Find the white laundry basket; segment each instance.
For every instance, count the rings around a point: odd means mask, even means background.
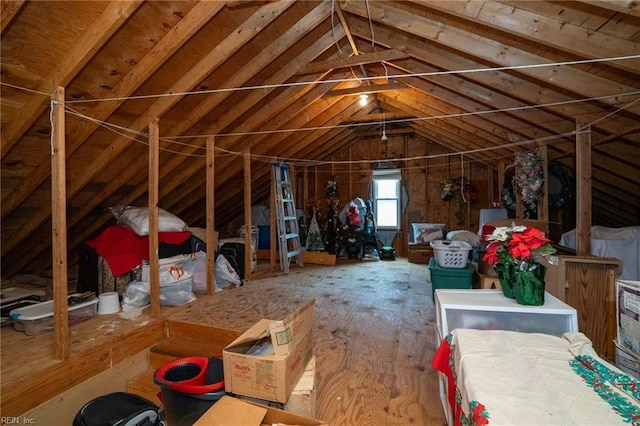
[[[470,253],[472,249],[471,245],[463,241],[438,240],[434,240],[430,242],[430,244],[434,251],[435,258],[439,266],[443,268],[465,268],[467,265]]]

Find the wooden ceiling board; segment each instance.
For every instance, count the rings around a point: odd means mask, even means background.
[[[569,23],[565,20],[545,18],[536,13],[528,12],[519,8],[492,2],[430,2],[422,1],[430,7],[468,19],[479,21],[499,31],[505,31],[514,36],[521,37],[534,42],[527,50],[534,52],[543,46],[548,46],[574,55],[578,58],[603,58],[623,56],[637,54],[638,47],[636,43],[630,41],[625,37],[614,37],[609,34],[602,34],[598,31],[589,31],[582,27]],[[640,58],[624,61],[612,62],[611,66],[634,73],[640,69]]]
[[[422,83],[418,81],[415,86],[424,92],[428,91],[430,95],[436,96],[438,100],[451,104],[455,108],[440,108],[441,116],[459,116],[457,119],[463,122],[471,123],[479,128],[489,132],[493,137],[497,138],[494,143],[498,145],[505,142],[512,142],[536,138],[551,135],[547,132],[536,132],[534,127],[527,122],[523,123],[514,119],[507,113],[493,113],[485,114],[483,113],[492,110],[488,106],[475,103],[473,99],[468,99],[461,96],[462,90],[457,90],[458,96],[455,91],[448,92],[452,89],[446,88],[442,89],[429,83]],[[484,114],[470,115],[466,115],[481,112]],[[426,101],[427,105],[433,103]]]
[[[488,39],[484,39],[476,35],[451,26],[443,28],[438,23],[425,19],[416,19],[397,9],[378,7],[372,4],[371,13],[375,21],[381,15],[383,20],[394,25],[399,29],[405,30],[423,36],[428,33],[430,39],[501,66],[514,66],[550,62],[545,57]],[[633,88],[613,83],[607,80],[594,77],[568,66],[557,66],[548,68],[519,69],[516,74],[523,74],[540,81],[544,85],[548,81],[566,90],[573,91],[577,95],[589,97],[610,94],[630,92]],[[362,5],[351,2],[347,2],[342,8],[350,12],[365,15],[365,11]],[[409,25],[405,24],[407,20],[414,21]]]
[[[175,179],[171,180],[174,181],[175,181]]]
[[[428,120],[429,123],[444,129],[454,128],[462,138],[470,141],[470,145],[465,148],[465,150],[472,150],[487,146],[498,146],[502,144],[505,137],[500,135],[502,128],[499,132],[491,122],[480,116],[472,116],[457,118],[455,115],[466,112],[460,109],[459,104],[453,99],[449,102],[442,101],[442,98],[428,98],[419,93],[403,91],[396,96],[388,96],[392,99],[401,99],[405,105],[413,105],[416,111],[422,112],[422,117],[434,117],[433,120]],[[524,136],[519,140],[525,140]],[[438,118],[447,116],[449,118]]]
[[[123,76],[127,75],[158,42],[168,31],[180,21],[180,16],[187,13],[192,6],[192,2],[166,2],[147,2],[130,17],[130,21],[103,46],[100,53],[84,68],[82,73],[66,88],[70,93],[75,92],[81,95],[81,99],[100,99],[113,96],[112,90]],[[182,9],[177,9],[178,5]]]
[[[47,75],[83,35],[89,24],[94,21],[107,6],[108,2],[79,2],[69,1],[59,2],[25,2],[20,12],[20,19],[16,20],[4,34],[1,48],[3,60],[5,56],[9,57],[20,58],[19,63],[32,74],[36,74],[43,78]]]
[[[500,95],[505,99],[510,97],[515,98],[512,106],[519,105],[539,105],[543,103],[554,103],[570,101],[574,102],[575,98],[568,97],[542,88],[537,84],[523,80],[502,72],[482,72],[478,73],[462,73],[455,76],[462,81],[468,80]],[[479,69],[483,68],[482,64],[471,62],[444,52],[434,46],[428,46],[428,58],[424,57],[423,50],[419,43],[408,43],[409,39],[405,37],[408,52],[425,62],[435,64],[439,69],[460,70]],[[558,112],[562,114],[560,118],[565,119],[565,124],[572,125],[566,120],[576,115],[579,108],[582,114],[585,106],[581,104],[573,103],[569,104],[540,108],[540,111]],[[397,43],[393,34],[389,32],[383,32],[385,44]],[[598,109],[594,109],[593,120],[600,118],[608,112]],[[434,81],[444,80],[451,77],[447,76],[434,76],[429,78]],[[611,133],[620,131],[620,127],[608,129]],[[564,129],[558,129],[555,133],[564,133]],[[596,131],[601,124],[595,127]],[[352,25],[352,29],[358,27]],[[379,35],[378,40],[383,39]],[[390,39],[385,38],[390,35]],[[533,112],[524,112],[528,114]]]
[[[532,137],[539,131],[541,136],[550,131],[555,133],[573,130],[574,126],[567,123],[557,117],[537,109],[518,110],[518,108],[527,107],[528,104],[513,98],[513,94],[506,96],[492,89],[453,75],[443,75],[434,77],[422,77],[427,81],[437,83],[448,89],[464,95],[476,101],[477,105],[470,109],[470,111],[487,111],[505,109],[510,110],[496,114],[502,117],[511,117],[516,118],[505,125],[511,130],[516,131],[525,128],[533,132]],[[431,72],[435,70],[418,62],[413,62],[407,67],[401,71],[405,72],[420,73]],[[546,122],[557,122],[560,126],[546,128],[551,130],[546,130],[542,124]],[[488,114],[489,119],[494,114]],[[520,124],[515,120],[521,120]],[[537,126],[541,130],[535,130]]]

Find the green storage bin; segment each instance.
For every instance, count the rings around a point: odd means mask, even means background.
[[[444,268],[439,265],[434,256],[430,260],[429,265],[432,287],[432,298],[435,302],[435,289],[471,289],[473,284],[474,269],[471,263],[468,263],[465,268]]]

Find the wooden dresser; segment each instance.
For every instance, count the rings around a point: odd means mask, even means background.
[[[547,267],[545,282],[547,291],[577,310],[579,330],[591,339],[594,348],[599,355],[611,362],[615,362],[615,346],[613,341],[616,337],[616,280],[622,272],[622,261],[618,259],[589,256],[560,255],[558,265],[554,265],[544,262]]]

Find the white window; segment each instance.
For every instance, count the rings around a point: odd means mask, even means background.
[[[400,226],[400,195],[401,171],[398,169],[373,170],[373,191],[375,223],[378,229],[390,229],[397,230]]]

